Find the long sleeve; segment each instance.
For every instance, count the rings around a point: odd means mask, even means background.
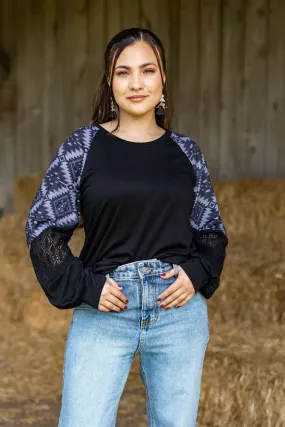
[[[194,168],[197,179],[194,189],[195,195],[195,201],[190,218],[190,222],[193,234],[193,239],[191,249],[191,258],[185,262],[180,264],[192,282],[195,292],[200,291],[207,299],[211,297],[219,285],[221,273],[223,269],[224,262],[226,255],[226,248],[228,241],[226,230],[221,217],[217,201],[210,178],[206,160],[199,146],[192,140],[190,140],[192,150],[185,151]],[[191,151],[192,155],[188,155]]]
[[[26,225],[26,237],[34,270],[40,284],[51,304],[60,309],[68,309],[80,305],[83,301],[97,309],[101,292],[106,280],[105,275],[93,272],[91,268],[84,268],[82,261],[73,255],[68,243],[79,223],[81,210],[80,203],[79,184],[85,161],[94,133],[90,127],[81,127],[68,136],[60,147],[51,162],[42,181],[30,208]]]

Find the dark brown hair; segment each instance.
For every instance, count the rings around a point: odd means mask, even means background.
[[[90,124],[93,125],[100,124],[111,120],[109,116],[111,108],[111,97],[112,97],[118,122],[118,126],[112,131],[114,132],[118,129],[120,120],[119,108],[114,98],[112,90],[112,84],[114,72],[114,67],[119,56],[124,48],[137,42],[147,42],[152,48],[156,56],[162,80],[163,80],[162,69],[165,74],[165,82],[163,85],[163,92],[167,109],[167,114],[163,115],[155,115],[158,126],[171,130],[172,112],[172,108],[170,100],[167,79],[167,75],[166,62],[164,48],[159,38],[150,30],[142,28],[128,28],[130,29],[125,29],[116,34],[108,43],[104,56],[104,61],[105,67],[104,74],[94,97],[93,104],[93,111]],[[108,80],[111,82],[109,87]]]

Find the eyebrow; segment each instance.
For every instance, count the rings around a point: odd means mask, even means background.
[[[143,68],[150,65],[153,65],[157,67],[156,64],[149,62],[142,64],[138,67],[141,68]],[[118,68],[131,69],[131,67],[126,65],[118,65],[120,66],[116,66],[115,69],[116,70]]]

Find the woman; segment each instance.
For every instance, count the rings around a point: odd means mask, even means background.
[[[105,73],[94,100],[94,110],[91,123],[77,129],[69,135],[59,148],[47,171],[33,202],[28,218],[26,231],[32,262],[38,279],[50,303],[60,309],[74,309],[65,349],[60,427],[108,427],[115,426],[119,402],[135,355],[140,352],[140,371],[147,395],[147,413],[150,426],[195,426],[197,416],[203,361],[209,337],[207,301],[218,287],[228,241],[208,172],[206,161],[198,145],[189,137],[170,130],[171,120],[164,49],[156,35],[147,29],[132,28],[121,31],[108,44],[105,55]],[[82,215],[86,237],[80,256],[73,256],[68,244],[74,230],[79,226]]]

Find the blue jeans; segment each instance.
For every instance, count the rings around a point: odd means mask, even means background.
[[[58,427],[115,427],[119,402],[135,355],[140,352],[140,373],[146,392],[146,408],[149,426],[156,427],[194,427],[196,423],[200,393],[200,388],[204,357],[209,338],[209,330],[207,300],[199,291],[184,305],[179,308],[172,307],[169,311],[159,307],[162,301],[157,301],[157,297],[177,279],[178,268],[177,264],[165,263],[154,258],[121,265],[107,275],[106,279],[112,278],[123,287],[122,291],[128,299],[128,308],[121,312],[112,311],[106,312],[94,308],[85,303],[74,309],[71,323],[66,342],[62,386],[62,403]],[[168,279],[161,278],[159,274],[175,268],[175,275]]]

